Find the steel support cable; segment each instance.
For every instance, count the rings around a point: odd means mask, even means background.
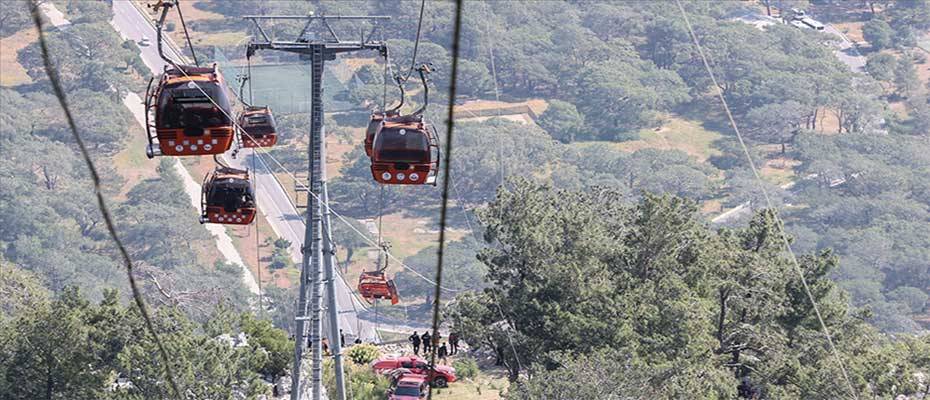
[[[178,13],[181,24],[193,59],[196,66],[200,66],[196,56],[192,42],[189,35],[188,29],[185,22],[181,8],[179,0],[174,0],[176,9]]]
[[[267,166],[262,157],[267,156],[298,185],[301,189],[305,191],[345,224],[353,231],[374,247],[378,246],[368,235],[355,228],[346,218],[337,212],[327,203],[314,193],[290,171],[270,153],[265,152],[265,146],[259,145],[253,149],[262,149],[263,151],[256,151],[260,161]],[[191,81],[199,91],[231,121],[236,129],[240,131],[254,141],[255,138],[246,132],[231,115],[224,110],[196,81]],[[386,252],[387,256],[409,271],[428,283],[435,285],[435,282],[404,263],[390,252]],[[453,292],[460,292],[468,289],[454,289],[440,286],[442,290]],[[180,70],[186,77],[190,77],[186,71]]]
[[[499,85],[497,75],[494,52],[495,45],[494,36],[490,34],[488,36],[490,42],[488,47],[489,57],[494,87],[495,99],[497,103],[497,116],[501,119],[501,109]],[[500,187],[504,187],[506,180],[506,169],[505,169],[503,132],[499,132],[498,139],[500,170]],[[520,371],[524,369],[513,341],[512,336],[508,331],[507,338]],[[507,321],[511,329],[515,329],[504,315],[499,299],[492,295],[491,298],[497,307],[500,315],[503,320]],[[487,22],[487,32],[490,32],[491,25],[489,19]],[[511,148],[511,154],[515,154],[515,148]],[[500,219],[503,216],[499,214]]]
[[[439,315],[442,293],[441,289],[446,233],[450,178],[450,163],[452,151],[452,144],[454,123],[454,109],[457,85],[458,63],[460,48],[461,20],[463,0],[455,0],[455,11],[452,48],[452,62],[450,80],[447,119],[446,123],[447,127],[444,157],[443,174],[442,200],[440,212],[440,222],[439,243],[437,253],[437,261],[432,322],[433,337],[439,336]],[[430,368],[435,367],[437,350],[431,352]],[[427,400],[432,400],[433,385],[429,385]]]
[[[489,41],[488,49],[494,88],[497,116],[498,118],[502,118],[498,80],[497,76],[494,52],[495,43],[493,41],[493,35],[490,34],[490,20],[488,20],[486,25]],[[500,178],[501,186],[503,186],[505,182],[505,166],[503,144],[503,132],[498,131],[498,144],[500,168]]]
[[[418,22],[414,45],[413,53],[411,59],[411,64],[406,74],[403,78],[397,80],[400,85],[406,82],[412,74],[416,67],[416,62],[420,40],[426,0],[421,0]]]
[[[716,91],[717,96],[721,102],[730,124],[735,134],[762,193],[768,208],[776,210],[747,146],[737,125],[723,93],[710,66],[710,64],[696,35],[685,10],[680,0],[675,0],[688,30],[689,34]],[[785,231],[783,222],[777,213],[773,213],[784,247],[788,254],[790,261],[802,284],[805,293],[811,304],[820,326],[823,334],[827,340],[831,351],[841,371],[843,379],[853,399],[860,399],[849,377],[843,360],[834,343],[831,333],[824,320],[799,262],[790,245],[790,241]]]
[[[103,195],[99,174],[79,133],[72,115],[57,72],[52,65],[42,25],[38,2],[33,0],[32,14],[38,35],[41,53],[45,70],[54,92],[65,115],[69,127],[90,173],[97,199],[97,205],[104,219],[109,234],[116,246],[125,265],[134,301],[145,323],[147,329],[152,336],[164,364],[164,372],[176,399],[184,398],[175,379],[171,364],[171,359],[155,328],[134,276],[134,265],[124,245],[117,235],[112,217]]]

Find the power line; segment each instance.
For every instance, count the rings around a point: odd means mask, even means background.
[[[182,392],[176,382],[171,366],[171,358],[159,337],[152,321],[133,274],[134,265],[125,247],[117,235],[111,214],[104,198],[99,174],[79,133],[72,115],[58,75],[51,62],[39,12],[39,4],[33,0],[32,14],[38,35],[41,53],[45,70],[54,92],[64,113],[70,129],[90,173],[97,199],[97,205],[104,219],[106,227],[111,238],[116,245],[126,267],[127,274],[133,297],[148,330],[153,337],[164,364],[165,373],[176,398],[182,398]]]
[[[445,149],[444,154],[442,200],[440,214],[440,221],[439,244],[437,252],[437,263],[434,296],[432,330],[434,338],[438,334],[439,322],[439,313],[442,293],[441,289],[445,244],[450,178],[450,163],[452,151],[452,143],[454,124],[454,109],[457,85],[458,63],[460,48],[461,17],[463,4],[461,0],[456,0],[452,48],[452,60],[446,125],[447,127]],[[435,349],[431,354],[430,368],[434,368],[437,351]],[[429,384],[428,399],[432,399],[433,387]]]
[[[705,69],[711,79],[717,95],[721,102],[730,124],[735,133],[753,174],[757,182],[769,209],[776,210],[764,183],[732,114],[724,95],[711,68],[707,58],[694,31],[686,12],[680,0],[675,0],[677,4],[696,49],[700,56]],[[783,222],[775,211],[773,214],[785,249],[788,253],[791,262],[801,282],[805,292],[811,304],[825,337],[842,373],[846,385],[853,398],[858,400],[859,397],[850,380],[842,358],[835,346],[830,332],[824,321],[818,306],[802,270],[799,262],[790,245],[790,241],[785,231]]]

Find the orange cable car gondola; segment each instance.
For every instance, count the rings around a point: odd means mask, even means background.
[[[248,171],[221,166],[205,177],[202,189],[201,208],[202,212],[200,220],[201,223],[213,223],[239,225],[249,225],[253,220],[256,213],[255,200]]]
[[[385,271],[388,267],[388,244],[379,238],[380,250],[378,265],[379,268],[373,271],[362,271],[359,277],[358,292],[362,298],[373,305],[377,299],[389,299],[392,305],[399,303],[399,296],[393,280],[387,279],[385,275]],[[381,260],[385,261],[382,267]]]
[[[208,67],[203,67],[179,65],[166,68],[157,85],[152,85],[154,79],[150,82],[145,101],[149,144],[146,153],[149,158],[159,155],[181,156],[222,154],[229,149],[234,139],[234,125],[230,118],[230,106],[222,75],[215,65]]]
[[[378,182],[384,184],[436,184],[436,173],[438,169],[440,154],[437,135],[432,126],[425,121],[422,114],[428,103],[428,82],[425,74],[429,72],[428,66],[424,65],[418,68],[424,88],[424,104],[420,109],[409,115],[385,118],[377,124],[370,156],[372,177]]]
[[[399,110],[404,105],[405,99],[405,92],[404,87],[398,75],[395,79],[398,85],[400,92],[400,103],[390,109],[372,112],[366,131],[365,144],[365,152],[368,157],[372,157],[373,145],[375,136],[385,118],[390,119],[399,117]]]
[[[358,291],[362,298],[373,304],[376,299],[389,299],[392,305],[399,303],[399,297],[393,280],[387,279],[383,271],[363,271],[359,278]]]
[[[242,146],[246,148],[265,147],[270,147],[275,145],[277,141],[276,123],[272,112],[270,108],[266,106],[248,106],[238,115],[238,123],[243,132],[241,139]]]
[[[372,113],[366,130],[365,147],[365,152],[368,157],[372,157],[373,145],[375,136],[386,116],[389,119],[398,117],[397,109],[393,109],[391,110],[387,110],[383,112],[376,111]]]

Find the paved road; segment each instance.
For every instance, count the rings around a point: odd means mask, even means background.
[[[829,34],[835,35],[840,39],[834,53],[838,59],[849,67],[854,72],[864,73],[864,69],[867,59],[858,50],[854,43],[848,39],[845,35],[832,25],[827,24],[824,31]]]

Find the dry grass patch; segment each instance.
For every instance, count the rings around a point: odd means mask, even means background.
[[[802,164],[800,161],[784,157],[777,157],[768,160],[764,163],[760,171],[763,177],[772,183],[780,186],[785,185],[793,181],[796,175],[794,168]]]
[[[256,281],[260,280],[263,287],[268,286],[269,284],[282,287],[288,287],[292,284],[287,273],[279,273],[269,268],[272,258],[272,253],[275,249],[273,243],[278,237],[268,223],[265,215],[259,206],[259,213],[252,225],[244,226],[237,226],[233,225],[227,226],[227,231],[246,265],[249,269]],[[259,239],[256,244],[256,233]]]
[[[0,86],[13,86],[31,83],[32,80],[27,73],[26,69],[18,62],[17,57],[19,51],[37,40],[37,34],[34,28],[26,28],[10,36],[0,39]]]
[[[434,398],[438,400],[497,400],[502,398],[509,386],[505,370],[498,368],[487,370],[481,370],[475,378],[469,379],[465,379],[452,383],[446,388],[434,389]],[[455,360],[453,356],[449,361],[450,365]]]
[[[126,143],[121,150],[113,156],[113,162],[116,170],[124,180],[125,182],[120,191],[118,198],[120,201],[125,200],[125,196],[129,190],[143,180],[158,177],[157,169],[161,160],[148,159],[145,155],[144,147],[148,144],[144,130],[135,123],[132,123],[129,129],[130,134]]]
[[[832,25],[841,32],[844,33],[849,40],[856,43],[865,42],[863,37],[862,30],[863,22],[843,22],[841,23],[833,23]]]
[[[638,134],[640,139],[617,143],[610,143],[613,147],[622,151],[631,152],[646,148],[654,148],[666,150],[680,150],[702,162],[713,156],[721,153],[712,146],[713,142],[722,136],[719,132],[705,130],[698,121],[688,120],[678,117],[667,117],[664,124],[658,128],[641,130]]]

